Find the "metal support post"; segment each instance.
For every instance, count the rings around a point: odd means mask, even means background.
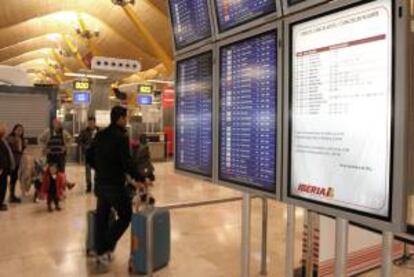
[[[340,218],[336,218],[336,232],[335,255],[335,277],[346,277],[347,267],[348,242],[348,232],[349,224],[347,220]]]
[[[262,236],[261,257],[261,267],[260,274],[263,275],[267,275],[267,249],[268,221],[268,203],[266,198],[262,198]]]
[[[286,246],[286,277],[293,277],[294,275],[294,258],[295,250],[294,252],[295,246],[295,219],[296,221],[295,214],[295,206],[293,205],[288,205],[287,208],[287,228],[286,233],[287,231],[286,237],[287,235]]]
[[[381,276],[384,277],[391,277],[392,275],[393,263],[392,264],[393,245],[393,241],[394,237],[392,232],[384,232],[383,235],[383,242],[382,263],[382,271]]]
[[[241,277],[250,277],[250,233],[251,229],[250,225],[251,221],[251,197],[249,193],[243,193],[242,212],[242,237],[241,244],[242,242],[241,248],[242,252],[241,259]]]

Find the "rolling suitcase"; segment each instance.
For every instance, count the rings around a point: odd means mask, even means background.
[[[92,210],[87,212],[87,227],[86,248],[86,252],[87,256],[94,256],[96,253],[96,210]],[[110,215],[109,220],[109,224],[112,224],[116,219],[115,213],[112,209]]]
[[[170,246],[171,242],[170,233],[170,215],[169,210],[155,207],[152,205],[145,204],[143,209],[139,210],[133,214],[131,226],[131,253],[129,265],[129,272],[135,274],[148,274],[148,266],[151,266],[151,272],[161,269],[169,264],[170,256]],[[148,255],[154,258],[146,260]]]

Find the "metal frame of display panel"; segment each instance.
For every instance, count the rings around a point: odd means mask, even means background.
[[[254,30],[231,37],[218,43],[216,53],[217,60],[214,71],[215,77],[215,84],[214,88],[215,94],[215,109],[214,113],[215,117],[215,128],[217,136],[215,139],[214,157],[216,162],[214,163],[215,169],[212,171],[216,173],[215,183],[234,189],[245,192],[278,200],[281,198],[282,178],[282,134],[283,98],[282,100],[283,92],[282,93],[283,85],[282,86],[283,77],[282,76],[283,72],[282,68],[283,64],[283,45],[281,42],[283,36],[282,22],[278,21],[279,22],[273,22]],[[239,184],[235,182],[220,180],[219,172],[220,162],[220,141],[219,134],[220,122],[219,124],[220,116],[220,48],[258,36],[271,31],[276,31],[277,35],[277,73],[277,93],[276,97],[277,103],[276,107],[277,111],[276,125],[276,166],[275,170],[276,174],[276,179],[275,192],[270,192],[250,186]]]
[[[215,28],[216,32],[216,39],[223,39],[241,32],[246,31],[253,28],[273,21],[282,16],[282,5],[279,0],[274,0],[276,7],[276,11],[272,13],[262,16],[258,17],[229,29],[222,32],[220,31],[218,14],[216,2],[218,0],[211,0],[212,4],[211,4],[213,19],[213,24]]]
[[[288,203],[303,207],[311,210],[332,216],[343,218],[362,225],[381,230],[399,232],[404,230],[406,221],[406,185],[409,181],[407,163],[409,155],[408,151],[407,126],[409,122],[406,116],[409,108],[408,71],[407,55],[408,51],[407,42],[408,22],[407,18],[408,12],[408,7],[405,0],[390,0],[393,4],[393,56],[393,60],[392,90],[393,98],[392,102],[391,141],[390,189],[391,193],[389,218],[377,216],[366,213],[316,201],[290,195],[290,169],[291,165],[290,150],[291,136],[290,132],[291,122],[290,100],[291,70],[291,57],[290,53],[293,46],[291,42],[290,26],[295,23],[325,16],[331,13],[342,11],[357,5],[377,1],[375,0],[351,0],[332,2],[327,5],[316,8],[305,14],[298,14],[286,20],[285,25],[285,70],[286,70],[284,87],[285,91],[284,100],[284,143],[283,164],[285,174],[283,178],[283,200]]]
[[[284,15],[286,15],[298,12],[305,9],[310,8],[317,5],[324,3],[326,3],[333,0],[305,0],[304,2],[296,3],[298,4],[289,5],[288,2],[290,0],[282,0],[283,10]]]
[[[209,13],[210,24],[211,32],[211,36],[209,37],[193,43],[189,45],[182,48],[178,48],[177,45],[175,38],[174,31],[174,27],[173,20],[171,12],[171,8],[170,1],[172,0],[167,0],[169,21],[172,33],[172,45],[175,56],[180,56],[192,51],[197,51],[199,48],[212,43],[215,41],[215,34],[216,34],[214,21],[213,12],[212,13],[213,8],[210,0],[206,0],[209,8],[208,14]]]
[[[175,100],[174,115],[174,121],[173,126],[175,134],[174,135],[174,169],[175,173],[182,175],[199,179],[206,181],[213,181],[215,175],[216,177],[215,168],[216,168],[215,163],[216,160],[214,154],[217,133],[215,123],[215,94],[217,94],[215,90],[215,75],[214,71],[217,58],[215,47],[212,45],[207,45],[195,51],[190,52],[176,57],[175,64],[175,68],[177,68],[178,62],[189,59],[210,51],[212,52],[212,150],[212,175],[208,176],[198,173],[178,168],[176,164],[177,153],[176,149],[177,145],[177,133],[176,129],[177,123],[177,111],[178,87],[176,86]],[[177,80],[177,69],[174,75],[174,80]]]

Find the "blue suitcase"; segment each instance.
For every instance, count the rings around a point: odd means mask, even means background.
[[[153,258],[152,263],[152,268],[154,272],[168,265],[170,258],[170,246],[171,242],[170,233],[170,214],[168,209],[152,208],[134,213],[132,218],[131,229],[131,255],[129,265],[129,272],[135,274],[147,274],[148,269],[147,266],[147,254],[149,249],[147,247],[147,236],[148,222],[152,220],[152,243],[153,241],[152,254]]]

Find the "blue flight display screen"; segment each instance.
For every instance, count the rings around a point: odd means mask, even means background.
[[[219,121],[220,127],[219,139],[220,143],[219,168],[219,176],[221,180],[242,185],[251,188],[272,192],[276,191],[276,153],[277,147],[276,132],[277,102],[277,35],[276,30],[268,33],[263,34],[225,46],[220,49],[220,117]]]
[[[274,0],[240,0],[236,1],[232,0],[215,0],[216,4],[216,9],[218,18],[218,22],[220,33],[263,16],[271,13],[276,12],[276,5]]]
[[[212,88],[213,83],[212,70],[212,52],[211,51],[177,62],[177,73],[176,86],[177,90],[176,115],[176,168],[205,176],[212,176]]]
[[[209,13],[208,0],[170,0],[170,12],[172,20],[175,43],[178,50],[208,38],[212,36],[211,26]]]
[[[152,105],[153,101],[153,96],[151,95],[138,95],[137,97],[137,101],[138,105]]]
[[[78,105],[83,104],[90,104],[91,101],[90,94],[89,92],[73,92],[73,103]]]

